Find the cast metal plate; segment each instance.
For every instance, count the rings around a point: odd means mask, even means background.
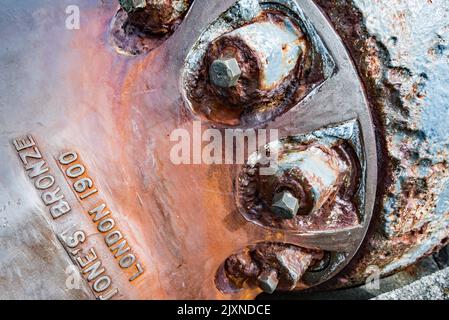
[[[216,289],[214,278],[219,267],[228,256],[247,245],[261,241],[285,242],[304,247],[346,252],[346,261],[325,277],[332,277],[354,256],[364,237],[372,214],[376,188],[377,158],[373,124],[362,85],[352,61],[338,36],[318,8],[309,0],[297,1],[325,43],[336,63],[336,72],[313,94],[267,127],[280,129],[280,136],[297,135],[355,119],[360,123],[366,166],[366,195],[363,221],[359,227],[332,233],[298,234],[275,232],[250,223],[239,214],[235,201],[233,185],[238,169],[234,166],[175,166],[169,160],[171,145],[168,136],[175,128],[185,128],[191,131],[192,117],[186,109],[181,86],[181,71],[188,53],[201,34],[202,30],[233,4],[233,0],[214,1],[196,0],[180,27],[167,41],[147,55],[132,57],[117,54],[107,41],[110,22],[118,9],[115,1],[87,1],[73,0],[69,2],[80,7],[82,25],[80,30],[69,31],[65,27],[67,1],[52,2],[44,1],[7,1],[0,9],[0,34],[3,44],[0,50],[0,219],[5,222],[0,226],[0,298],[95,298],[91,283],[83,282],[79,291],[66,288],[67,268],[75,263],[72,254],[61,243],[57,236],[68,230],[83,230],[88,236],[83,251],[94,248],[112,281],[111,288],[119,289],[114,298],[133,299],[253,298],[259,291],[243,291],[228,295]],[[62,218],[53,220],[13,146],[13,140],[31,134],[72,211]],[[128,281],[136,269],[125,270],[119,266],[97,229],[88,211],[104,201],[144,271],[136,280]],[[73,190],[72,182],[58,161],[60,154],[75,151],[98,190],[98,194],[84,202]]]

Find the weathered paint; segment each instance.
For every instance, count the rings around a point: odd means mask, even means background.
[[[422,0],[376,1],[363,0],[343,1],[338,0],[328,1],[317,1],[329,16],[351,52],[367,87],[373,113],[377,119],[379,146],[383,153],[382,185],[380,185],[377,215],[378,220],[360,255],[360,259],[348,277],[357,281],[362,270],[370,265],[377,265],[387,274],[416,262],[420,258],[448,242],[449,204],[448,199],[449,177],[447,160],[449,155],[449,130],[447,124],[449,117],[449,98],[447,87],[449,80],[449,3],[443,0],[427,1]]]

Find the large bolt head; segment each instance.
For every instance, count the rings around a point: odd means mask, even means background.
[[[234,58],[230,58],[228,59],[218,59],[213,62],[210,67],[209,74],[211,82],[215,85],[219,87],[227,88],[232,87],[236,85],[241,75],[241,70],[236,59]]]
[[[136,10],[145,8],[147,4],[146,0],[119,0],[119,2],[122,8],[128,13]]]
[[[258,278],[258,282],[261,289],[266,293],[272,294],[276,289],[279,283],[279,281],[277,273],[275,270],[266,270],[261,273]]]
[[[278,217],[282,219],[293,219],[297,215],[299,208],[299,200],[287,191],[276,193],[273,199],[272,206],[272,210],[276,215]]]

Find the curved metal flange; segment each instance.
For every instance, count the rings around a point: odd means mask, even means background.
[[[182,24],[166,42],[146,56],[130,57],[119,55],[98,39],[104,39],[110,22],[116,11],[116,5],[87,5],[74,0],[74,5],[78,2],[86,16],[81,30],[69,34],[64,28],[43,28],[31,37],[24,33],[21,41],[39,41],[32,52],[23,51],[15,36],[7,50],[15,50],[20,61],[46,61],[50,55],[54,64],[33,64],[32,76],[17,77],[17,88],[33,88],[38,81],[39,90],[13,91],[1,81],[2,97],[6,102],[1,104],[2,121],[1,130],[0,161],[3,165],[1,175],[9,183],[0,196],[1,203],[14,201],[17,205],[6,208],[11,233],[17,233],[30,224],[30,216],[39,220],[32,232],[42,231],[48,241],[43,242],[42,237],[28,237],[29,244],[11,240],[11,248],[46,244],[45,253],[57,267],[48,269],[47,265],[40,265],[30,277],[23,275],[23,288],[39,271],[43,280],[51,282],[55,273],[63,271],[70,260],[55,236],[73,225],[86,231],[88,238],[119,291],[118,298],[151,299],[210,299],[253,298],[259,291],[242,292],[226,295],[216,288],[214,279],[218,268],[228,256],[249,244],[264,241],[278,241],[302,246],[347,252],[346,263],[352,258],[362,241],[370,221],[374,202],[377,172],[377,159],[373,125],[363,88],[348,54],[338,36],[315,4],[307,0],[297,1],[304,14],[317,31],[335,60],[337,72],[304,101],[267,126],[279,130],[281,136],[304,134],[329,125],[357,119],[360,124],[367,167],[365,218],[360,227],[328,235],[291,235],[261,228],[247,221],[239,214],[234,197],[234,180],[237,174],[237,166],[175,165],[170,160],[170,151],[173,145],[168,138],[175,129],[192,130],[192,116],[186,110],[182,86],[181,72],[188,54],[203,30],[233,4],[233,0],[214,1],[196,0]],[[72,189],[72,182],[65,177],[56,159],[60,154],[72,150],[78,152],[100,191],[98,201],[106,201],[119,227],[145,271],[137,281],[129,282],[130,276],[119,266],[87,213],[95,203],[80,201]],[[71,214],[59,220],[53,220],[23,169],[10,142],[25,133],[33,135],[72,208]],[[59,298],[72,293],[57,289],[65,286],[65,274],[60,275],[61,282],[52,285]],[[4,74],[20,74],[19,70],[32,72],[24,66],[18,69],[12,64]],[[14,267],[23,270],[28,256],[23,256]],[[51,9],[64,11],[64,4],[57,4]],[[19,290],[15,283],[14,288],[6,284],[6,290]],[[38,295],[45,297],[45,293],[34,291]],[[46,41],[53,45],[46,48]],[[92,286],[86,282],[84,288]]]
[[[251,244],[263,241],[281,242],[294,244],[300,247],[315,248],[344,254],[344,260],[339,256],[329,268],[318,276],[309,277],[310,284],[315,285],[327,280],[334,276],[346,266],[355,254],[363,240],[370,221],[374,202],[377,171],[377,161],[374,134],[374,129],[367,102],[360,80],[347,52],[336,34],[320,11],[311,2],[297,1],[304,15],[318,31],[322,40],[329,50],[336,65],[336,71],[314,92],[292,109],[267,125],[267,129],[277,129],[282,137],[304,134],[355,119],[360,125],[361,143],[356,147],[361,149],[360,159],[363,163],[363,173],[366,179],[362,184],[363,204],[360,208],[360,225],[347,229],[305,234],[288,235],[281,230],[275,230],[274,233],[267,232],[263,237],[250,226],[243,227],[248,234],[257,235],[251,238]]]

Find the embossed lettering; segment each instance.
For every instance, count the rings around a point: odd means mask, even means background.
[[[75,164],[68,168],[66,172],[67,176],[71,178],[77,178],[84,174],[85,172],[85,167],[79,164]]]
[[[101,277],[96,280],[93,286],[94,291],[98,293],[104,292],[104,291],[108,289],[111,283],[111,279],[107,276],[106,275]]]
[[[54,185],[55,181],[55,179],[50,175],[45,175],[47,176],[42,176],[37,179],[36,178],[35,184],[36,188],[40,190],[46,190],[50,188]]]
[[[74,152],[69,152],[64,154],[59,157],[59,162],[63,165],[68,165],[74,162],[78,159],[78,154]]]
[[[88,265],[97,259],[97,255],[94,249],[92,247],[87,254],[83,256],[81,256],[76,259],[81,268],[83,269]]]
[[[19,153],[19,157],[20,157],[24,165],[28,165],[28,158],[33,159],[42,159],[42,156],[40,152],[37,148],[34,147],[34,148],[26,150],[27,151],[22,151]]]
[[[42,161],[34,163],[33,165],[29,165],[26,167],[26,171],[32,171],[28,174],[30,178],[34,178],[45,173],[49,171],[48,167],[43,167],[47,164],[46,163],[43,159]]]
[[[107,218],[109,219],[105,219],[99,222],[98,226],[98,230],[103,233],[109,232],[115,226],[115,222],[113,219]]]
[[[43,193],[41,197],[45,204],[45,205],[49,206],[65,198],[64,197],[62,194],[60,195],[57,194],[62,190],[58,187],[52,191],[48,191]]]
[[[59,201],[58,203],[54,205],[50,208],[50,212],[53,218],[55,219],[59,218],[64,215],[70,212],[71,210],[71,208],[67,201]]]
[[[102,266],[101,262],[99,261],[97,261],[97,262],[93,264],[85,269],[83,271],[84,274],[88,274],[87,278],[89,282],[92,281],[105,272],[105,270]]]
[[[90,216],[91,215],[95,214],[93,221],[96,222],[102,219],[111,213],[109,212],[111,211],[107,210],[105,212],[106,206],[104,203],[102,204],[96,208],[89,211]]]
[[[92,188],[93,184],[93,181],[89,178],[84,178],[75,182],[73,186],[74,186],[75,191],[76,191],[79,193],[83,193],[88,189]]]
[[[17,151],[19,152],[25,149],[35,146],[35,144],[34,140],[31,136],[27,136],[27,137],[14,140],[13,143]]]
[[[130,250],[131,249],[127,246],[127,242],[128,241],[124,240],[118,244],[114,245],[115,246],[110,247],[111,252],[114,253],[115,258],[117,258],[121,256]],[[126,249],[125,247],[126,245]]]
[[[124,255],[119,261],[119,264],[121,268],[126,269],[132,266],[134,263],[136,259],[134,255],[129,253],[129,254]]]

